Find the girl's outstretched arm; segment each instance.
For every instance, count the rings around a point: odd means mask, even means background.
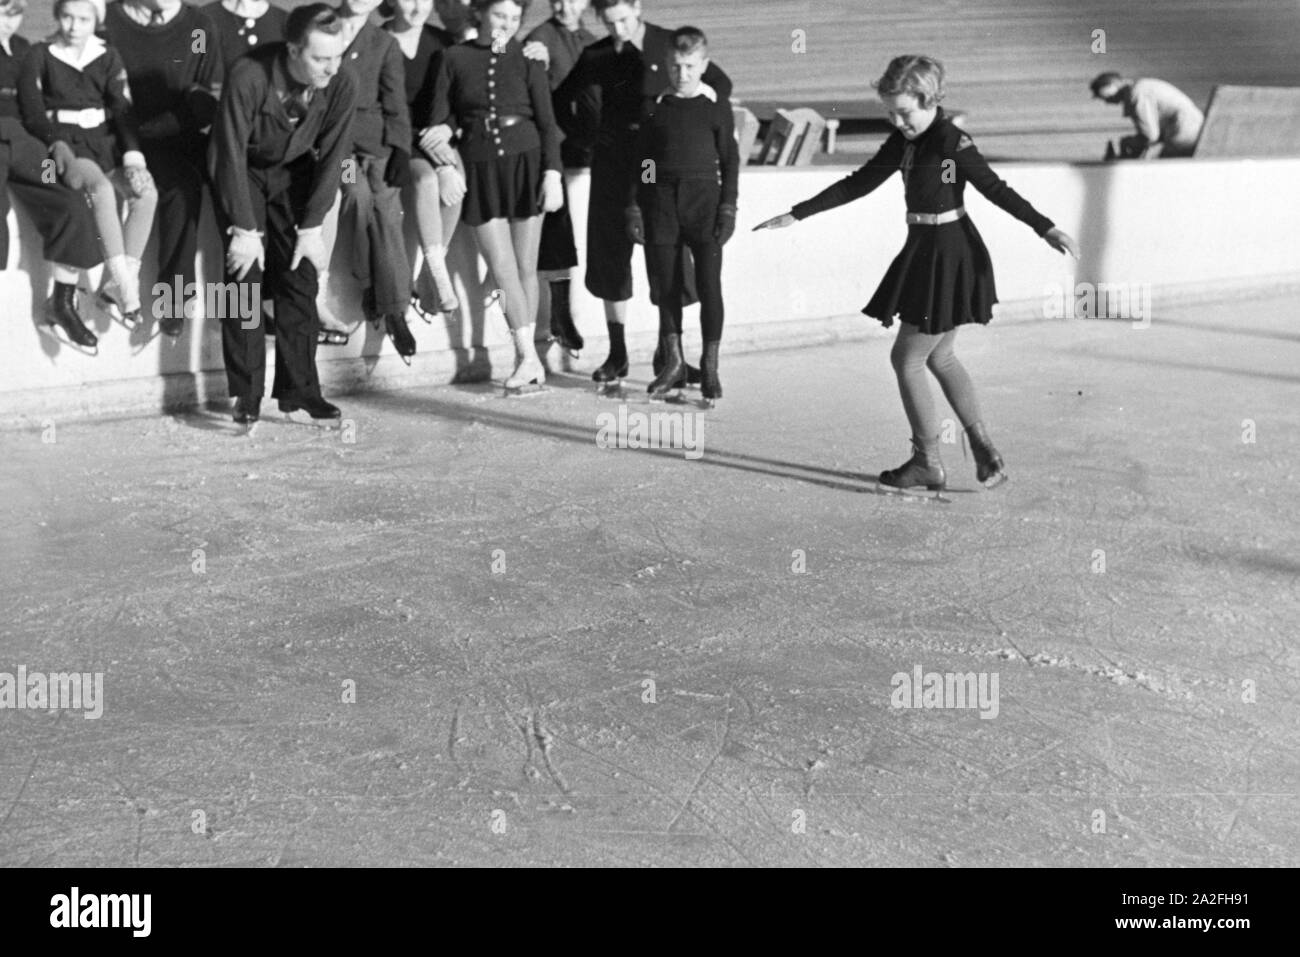
[[[900,134],[893,133],[872,158],[856,171],[805,202],[796,204],[790,212],[776,216],[759,224],[753,230],[784,228],[810,216],[835,208],[865,196],[886,181],[900,166],[903,153],[904,141]]]
[[[1054,225],[1052,221],[1040,213],[1004,181],[991,169],[967,134],[959,132],[953,154],[961,175],[991,202],[1030,227],[1054,248],[1061,252],[1071,254],[1077,261],[1080,249],[1074,239]]]

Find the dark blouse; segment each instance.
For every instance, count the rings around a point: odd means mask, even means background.
[[[406,97],[414,133],[417,137],[423,120],[432,114],[437,67],[436,57],[444,50],[455,45],[456,41],[450,32],[426,23],[422,28],[414,57],[407,58],[403,52]],[[392,21],[384,25],[387,31]]]
[[[1032,228],[1040,237],[1054,227],[1053,222],[1041,214],[991,170],[969,136],[951,122],[939,107],[938,115],[926,131],[910,143],[899,131],[893,132],[879,150],[864,166],[812,198],[793,207],[792,214],[800,220],[850,202],[868,194],[882,184],[896,171],[903,170],[907,211],[938,214],[962,206],[964,186],[968,181],[991,202]]]
[[[463,42],[445,51],[439,59],[432,112],[426,121],[414,120],[419,128],[447,123],[462,132],[460,148],[466,162],[483,162],[541,147],[544,169],[561,171],[560,134],[556,125],[547,75],[542,63],[524,58],[521,44],[513,38],[501,55],[492,52],[490,39]],[[501,126],[498,117],[517,116],[530,121]]]
[[[140,25],[124,13],[122,3],[112,3],[107,7],[103,37],[121,57],[127,71],[133,113],[142,139],[146,141],[170,141],[191,147],[203,128],[210,124],[216,112],[216,94],[224,75],[219,38],[210,37],[203,52],[195,52],[195,37],[209,35],[215,30],[212,21],[202,10],[185,4],[169,23],[158,26]]]
[[[224,8],[219,0],[201,8],[211,19],[219,32],[221,54],[226,68],[236,58],[265,43],[284,40],[284,31],[288,16],[286,11],[273,5],[258,19],[237,16]]]

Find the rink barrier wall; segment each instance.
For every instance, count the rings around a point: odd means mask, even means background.
[[[1160,310],[1191,302],[1263,295],[1300,289],[1300,261],[1287,211],[1300,208],[1300,158],[1104,164],[1002,163],[996,168],[1011,185],[1080,242],[1084,254],[1079,264],[1056,253],[1027,228],[967,189],[966,206],[993,256],[1000,302],[993,322],[1065,320],[1048,318],[1047,293],[1094,282],[1143,287],[1150,296],[1151,321],[1159,322]],[[723,350],[733,352],[885,337],[894,334],[858,312],[905,238],[904,204],[899,176],[860,201],[779,231],[751,232],[753,226],[850,173],[851,167],[744,169],[737,234],[727,248],[724,276],[727,313]],[[10,213],[11,251],[0,285],[0,427],[21,427],[46,420],[179,411],[227,402],[218,321],[200,318],[174,343],[126,333],[83,298],[83,313],[101,339],[99,356],[87,357],[39,334],[33,302],[39,307],[49,283],[30,222],[18,208]],[[466,312],[459,322],[435,316],[431,325],[407,315],[420,350],[408,368],[371,324],[358,325],[347,347],[321,347],[317,359],[326,396],[501,378],[513,367],[513,351],[500,308],[483,306],[485,269],[468,228],[460,228],[447,258]],[[573,284],[573,312],[588,345],[571,369],[583,374],[604,360],[607,343],[602,305],[584,290],[580,270]],[[360,285],[350,274],[351,251],[343,231],[321,306],[353,327],[360,312]],[[657,336],[657,316],[647,300],[643,260],[637,255],[627,340],[633,362],[649,362]],[[199,269],[221,261],[217,235],[205,203]],[[571,178],[569,194],[576,222],[585,223],[589,178],[585,171]],[[689,309],[685,321],[687,357],[699,353],[697,309]],[[153,289],[153,248],[147,255],[143,289]],[[409,245],[418,260],[412,222],[408,216]],[[98,280],[97,269],[83,280],[90,287]]]

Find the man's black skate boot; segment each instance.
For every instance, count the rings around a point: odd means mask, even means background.
[[[685,383],[685,361],[682,353],[681,338],[679,334],[674,333],[661,336],[659,351],[664,358],[661,369],[646,390],[652,395],[659,397],[674,389],[682,388]]]
[[[993,445],[982,423],[978,422],[967,428],[972,453],[975,459],[977,480],[987,488],[997,487],[1008,479],[1003,459]]]
[[[938,436],[924,440],[912,437],[913,456],[909,460],[897,469],[882,471],[878,478],[880,484],[900,489],[924,485],[930,491],[941,491],[946,486],[946,475],[940,457]]]
[[[629,363],[625,342],[625,331],[622,323],[607,323],[610,343],[610,355],[600,367],[593,372],[593,381],[601,383],[609,383],[624,378],[628,375]]]
[[[260,398],[253,398],[241,396],[236,398],[232,416],[233,420],[239,424],[252,425],[260,419]]]
[[[341,418],[341,409],[319,396],[311,398],[291,400],[287,399],[279,399],[278,404],[279,409],[282,413],[289,414],[296,411],[307,411],[312,419],[328,420]]]
[[[399,355],[405,360],[416,354],[417,349],[416,342],[407,324],[404,316],[399,313],[389,313],[384,316],[386,331],[392,340]]]
[[[583,349],[585,344],[572,319],[569,296],[570,288],[570,280],[557,280],[550,283],[551,301],[550,333],[564,348],[575,356]]]
[[[97,349],[98,338],[84,323],[76,308],[76,285],[57,282],[54,285],[53,295],[47,305],[46,322],[61,329],[71,344],[79,348],[93,351]]]
[[[720,342],[704,342],[700,366],[701,378],[701,395],[707,400],[713,400],[720,399],[723,394],[718,373],[719,347]]]

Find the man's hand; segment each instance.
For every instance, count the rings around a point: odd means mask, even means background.
[[[625,209],[625,230],[627,237],[633,244],[645,245],[645,234],[643,214],[639,206],[630,206]]]
[[[326,271],[328,267],[328,255],[322,233],[322,227],[298,230],[293,257],[290,266],[291,271],[296,270],[304,258],[314,265],[318,273]]]
[[[264,250],[261,236],[255,231],[244,230],[237,227],[230,227],[231,239],[226,252],[226,265],[228,272],[241,282],[246,277],[253,266],[264,267]]]
[[[385,170],[384,180],[386,185],[400,189],[409,185],[411,181],[410,155],[406,150],[393,148]]]
[[[788,227],[794,225],[798,220],[790,213],[785,213],[769,219],[754,227],[754,231],[769,229],[779,229]]]
[[[441,204],[445,206],[452,206],[458,204],[464,199],[467,189],[465,181],[459,170],[453,164],[437,167],[436,173]]]
[[[523,46],[523,53],[526,58],[541,62],[543,66],[549,68],[550,58],[549,50],[544,43],[537,41],[530,41]]]
[[[716,217],[714,235],[715,239],[720,246],[724,246],[735,233],[737,210],[735,206],[728,204],[721,204],[718,209]]]
[[[1055,227],[1043,235],[1044,240],[1055,249],[1064,254],[1069,253],[1077,262],[1080,258],[1080,251],[1077,243],[1070,235]]]
[[[548,213],[556,212],[562,208],[564,203],[563,194],[562,174],[556,170],[546,170],[543,176],[541,199],[543,212]]]

